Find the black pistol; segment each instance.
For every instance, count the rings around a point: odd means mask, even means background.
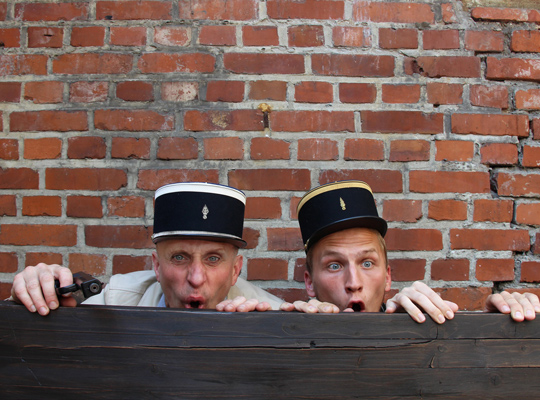
[[[58,296],[69,293],[72,293],[72,297],[76,299],[78,304],[90,297],[98,294],[102,291],[103,283],[99,280],[88,274],[83,272],[78,272],[73,274],[73,284],[67,286],[61,287],[58,280],[55,280],[55,284],[56,292]]]

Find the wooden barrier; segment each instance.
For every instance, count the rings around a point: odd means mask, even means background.
[[[506,314],[460,313],[453,320],[439,326],[430,320],[418,325],[405,314],[340,314],[326,315],[272,312],[260,313],[219,313],[212,311],[173,310],[169,309],[90,306],[60,309],[45,317],[29,313],[22,307],[9,302],[0,302],[0,366],[0,399],[235,399],[402,399],[406,398],[471,399],[540,399],[540,319],[516,324]]]

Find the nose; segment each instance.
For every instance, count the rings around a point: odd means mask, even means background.
[[[354,266],[349,266],[345,286],[347,291],[350,292],[355,292],[361,290],[363,286],[362,281],[361,274],[359,270],[359,269]]]
[[[187,279],[190,285],[195,288],[200,287],[204,283],[206,278],[203,263],[198,259],[193,259],[192,263],[190,264]]]

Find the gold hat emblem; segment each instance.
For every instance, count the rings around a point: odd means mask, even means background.
[[[343,199],[340,196],[340,205],[342,209],[342,210],[346,210],[346,205]]]
[[[202,209],[203,219],[207,219],[207,215],[209,214],[209,210],[207,206],[206,207],[206,203]]]

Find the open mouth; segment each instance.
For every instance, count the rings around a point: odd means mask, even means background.
[[[191,302],[187,303],[187,308],[191,308],[195,309],[202,308],[203,304],[201,301],[189,301]]]
[[[364,307],[363,303],[359,302],[353,302],[348,306],[355,312],[362,312],[364,311]]]

